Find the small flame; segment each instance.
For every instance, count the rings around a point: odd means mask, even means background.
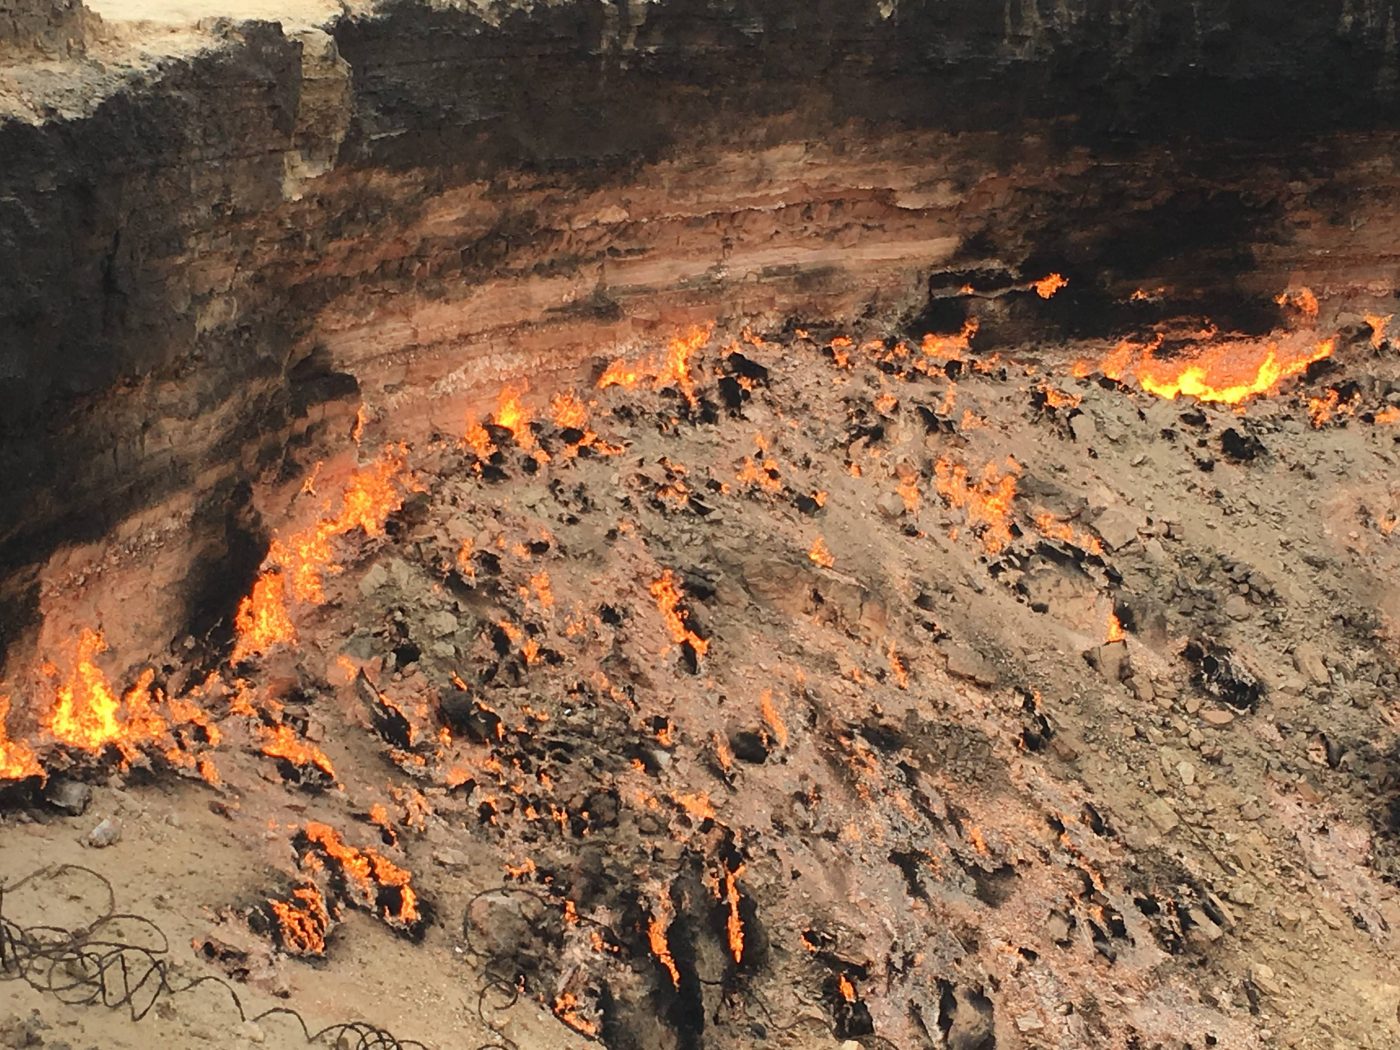
[[[1060,520],[1048,511],[1040,511],[1033,518],[1038,529],[1046,538],[1060,541],[1078,547],[1089,554],[1101,555],[1103,551],[1101,542],[1096,536],[1087,531],[1079,532],[1068,522]]]
[[[661,577],[650,584],[650,591],[657,604],[670,637],[675,644],[688,643],[697,657],[706,655],[709,645],[708,641],[698,636],[689,626],[689,613],[683,606],[679,579],[671,570],[665,570]]]
[[[554,424],[561,429],[585,430],[588,420],[588,411],[584,403],[571,392],[564,392],[555,396],[551,402],[551,414]]]
[[[278,938],[280,946],[287,954],[303,957],[324,955],[326,940],[331,924],[331,918],[324,897],[316,886],[308,884],[293,888],[290,901],[270,899],[266,902],[278,924]]]
[[[964,353],[970,349],[971,340],[981,325],[975,317],[966,320],[960,332],[955,335],[939,335],[929,332],[922,337],[921,348],[924,355],[938,361],[958,361],[963,359]]]
[[[1068,285],[1069,281],[1059,273],[1052,273],[1033,283],[1034,289],[1039,297],[1046,300],[1050,299],[1060,290]]]
[[[1354,414],[1356,405],[1352,402],[1342,403],[1337,389],[1328,389],[1321,398],[1309,398],[1307,404],[1311,425],[1316,429],[1320,429],[1336,415],[1349,416]]]
[[[828,548],[822,536],[816,536],[808,552],[809,560],[820,567],[827,568],[834,566],[834,557]]]
[[[285,723],[280,723],[274,726],[258,726],[258,733],[262,753],[270,757],[283,760],[296,767],[314,767],[332,780],[336,780],[336,773],[328,757],[316,746],[298,735],[291,726]]]
[[[764,689],[760,696],[760,707],[761,715],[765,724],[780,747],[786,747],[788,742],[788,730],[776,706],[770,689]]]
[[[571,992],[565,992],[555,998],[552,1009],[555,1015],[568,1027],[588,1037],[596,1037],[600,1031],[599,1024],[579,1014],[579,999]]]
[[[909,676],[905,665],[899,655],[892,640],[887,647],[887,657],[896,685],[901,689],[907,689],[909,685]]]
[[[941,457],[935,464],[936,490],[955,508],[963,510],[970,525],[980,528],[983,546],[990,553],[998,553],[1011,543],[1011,515],[1019,466],[1009,457],[1005,474],[995,463],[987,463],[979,480],[970,483],[966,467]]]
[[[35,776],[43,777],[44,773],[32,748],[22,740],[14,740],[9,737],[6,726],[6,722],[10,708],[10,697],[0,693],[0,781],[24,779]]]
[[[1123,626],[1114,612],[1111,608],[1107,616],[1106,629],[1106,641],[1110,643],[1121,641],[1125,638]]]
[[[657,905],[648,919],[647,934],[651,951],[668,973],[675,988],[680,989],[680,973],[670,949],[667,933],[672,917],[672,906],[667,894],[663,892],[658,895]]]
[[[841,997],[845,1002],[850,1003],[855,1002],[857,998],[856,991],[854,985],[845,973],[838,973],[838,991]]]
[[[523,389],[507,387],[501,391],[497,408],[492,420],[496,425],[511,432],[517,445],[524,449],[529,449],[533,444],[533,435],[529,428],[531,417],[529,411],[520,400]]]
[[[1387,330],[1394,316],[1393,314],[1382,315],[1376,314],[1367,314],[1363,316],[1371,330],[1370,343],[1373,348],[1379,350],[1385,341]]]
[[[307,845],[302,858],[303,867],[313,855],[309,850],[313,848],[319,851],[326,860],[334,862],[345,885],[346,893],[355,904],[378,915],[387,922],[402,926],[413,926],[422,920],[415,893],[411,886],[411,874],[371,849],[358,849],[348,845],[334,829],[323,823],[309,822],[303,831]]]
[[[1293,291],[1287,291],[1275,297],[1275,301],[1278,305],[1291,308],[1297,311],[1308,321],[1315,321],[1319,314],[1319,303],[1315,295],[1309,287],[1302,287]]]
[[[691,359],[709,340],[713,331],[713,324],[703,326],[696,326],[669,341],[664,357],[652,356],[633,362],[618,358],[611,362],[597,382],[599,390],[614,386],[630,389],[635,387],[645,380],[650,379],[654,388],[659,390],[673,384],[679,387],[691,403],[695,404]]]
[[[744,931],[740,913],[740,896],[737,886],[737,880],[744,870],[744,866],[741,862],[732,872],[726,867],[723,878],[724,886],[724,898],[728,906],[728,914],[726,922],[726,933],[730,953],[736,965],[742,963],[744,947]]]

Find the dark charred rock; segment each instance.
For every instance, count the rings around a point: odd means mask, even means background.
[[[1265,687],[1256,674],[1226,647],[1205,639],[1189,641],[1182,654],[1193,667],[1192,683],[1197,689],[1240,712],[1253,711],[1265,696]]]
[[[1235,428],[1231,427],[1222,432],[1220,440],[1222,453],[1229,459],[1235,462],[1250,462],[1267,452],[1265,446],[1256,436],[1247,433],[1243,434]]]
[[[770,753],[766,738],[763,734],[747,730],[732,733],[729,739],[730,747],[735,757],[742,761],[752,764],[761,764],[765,762]]]

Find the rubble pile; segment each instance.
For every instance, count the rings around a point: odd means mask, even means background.
[[[1399,1038],[1400,973],[1392,961],[1397,913],[1396,604],[1400,366],[1381,318],[1323,333],[1315,303],[1295,294],[1257,361],[1232,351],[1238,337],[1201,330],[1193,345],[983,347],[971,298],[967,323],[949,332],[839,331],[799,320],[767,333],[726,325],[682,331],[668,347],[601,360],[589,389],[502,388],[494,410],[431,442],[371,452],[342,488],[309,476],[301,526],[280,532],[203,678],[161,666],[134,680],[164,703],[195,704],[208,728],[183,744],[162,725],[141,738],[131,691],[90,742],[63,735],[0,737],[8,802],[62,825],[41,800],[85,770],[126,768],[127,787],[204,762],[205,820],[265,846],[267,862],[226,876],[222,915],[299,966],[362,967],[353,944],[387,929],[426,987],[472,1001],[461,1013],[415,1017],[425,1042],[630,1047],[1128,1047],[1384,1046]],[[1066,284],[1054,273],[1013,293],[1048,301]],[[62,685],[56,709],[77,718],[74,694]],[[104,857],[133,848],[133,820]],[[493,989],[517,1005],[483,1007]],[[83,641],[79,667],[102,655]]]

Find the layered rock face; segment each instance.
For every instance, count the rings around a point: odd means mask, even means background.
[[[14,4],[0,14],[12,63],[4,83],[8,119],[0,128],[0,397],[0,469],[10,497],[0,509],[0,652],[24,664],[41,645],[40,622],[66,638],[75,622],[115,610],[136,651],[218,627],[249,583],[288,494],[315,461],[353,455],[352,432],[368,442],[456,432],[505,379],[579,376],[600,359],[699,319],[732,323],[877,314],[928,326],[956,322],[937,293],[974,270],[994,285],[1059,268],[1073,280],[1054,316],[1065,333],[1107,333],[1120,323],[1111,303],[1138,284],[1169,283],[1178,299],[1251,329],[1273,321],[1241,306],[1301,275],[1341,296],[1374,277],[1393,240],[1394,6],[1345,0],[1278,13],[1271,5],[1104,3],[668,3],[496,7],[402,3],[351,11],[320,29],[214,19],[173,59],[120,50],[133,31],[116,19]],[[74,74],[56,79],[47,63],[67,53]],[[1002,337],[1031,335],[1009,311]],[[133,587],[156,600],[131,605]]]

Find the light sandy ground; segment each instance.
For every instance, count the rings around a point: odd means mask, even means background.
[[[287,28],[322,25],[347,8],[337,0],[88,0],[86,6],[109,22],[148,22],[190,26],[203,19],[224,17],[238,19],[255,19],[281,22]]]

